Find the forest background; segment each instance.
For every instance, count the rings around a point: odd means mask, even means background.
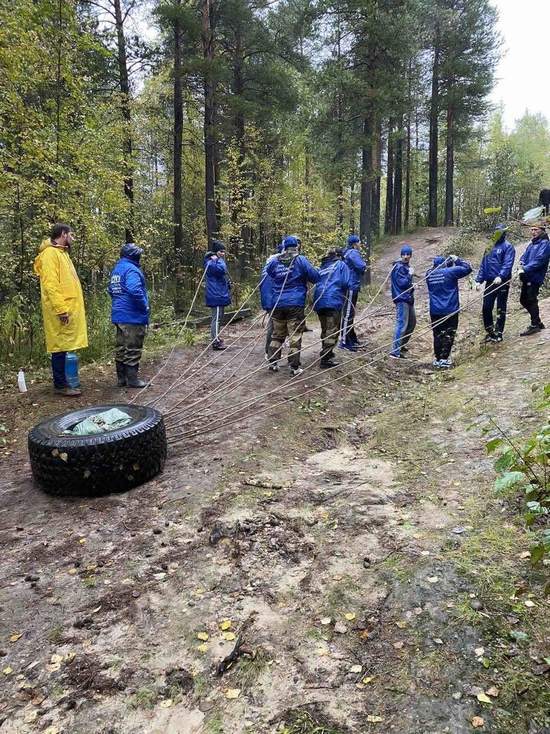
[[[550,181],[550,127],[543,116],[526,112],[510,131],[504,127],[502,111],[488,103],[502,46],[495,8],[485,0],[0,0],[0,363],[11,365],[45,361],[37,281],[31,269],[38,246],[54,221],[68,221],[77,234],[72,256],[84,286],[91,340],[85,359],[97,359],[108,349],[111,337],[106,280],[123,241],[135,241],[145,249],[143,263],[153,297],[153,320],[169,324],[187,309],[201,275],[202,258],[212,236],[226,240],[236,302],[243,302],[257,283],[260,265],[284,234],[297,233],[313,262],[352,231],[360,232],[368,259],[379,237],[443,223],[481,231],[491,225],[483,209],[502,206],[499,218],[510,220],[537,203],[538,191]]]

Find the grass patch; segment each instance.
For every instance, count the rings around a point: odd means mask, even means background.
[[[150,709],[154,707],[158,699],[158,693],[156,690],[146,687],[140,687],[129,699],[128,703],[133,708],[143,708]]]
[[[334,728],[332,725],[325,723],[315,715],[307,711],[293,711],[288,716],[288,720],[286,720],[280,734],[345,734],[342,730]]]

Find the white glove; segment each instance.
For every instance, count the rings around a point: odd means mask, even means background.
[[[518,270],[518,274],[524,273],[524,271],[523,267],[520,267]]]
[[[409,266],[409,275],[412,277],[415,273],[415,271],[413,267],[411,266]]]
[[[459,259],[458,256],[454,255],[449,255],[448,258],[454,262],[455,262]]]
[[[502,282],[502,278],[499,276],[498,276],[494,279],[493,284],[496,285],[500,285]]]
[[[475,286],[476,291],[479,291],[481,289],[482,283],[476,281]]]

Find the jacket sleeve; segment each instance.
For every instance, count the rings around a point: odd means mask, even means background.
[[[486,260],[487,256],[485,255],[484,255],[481,262],[476,278],[476,282],[481,283],[485,282],[486,278]]]
[[[318,269],[313,266],[305,256],[300,256],[300,263],[302,271],[309,282],[314,283],[319,282],[321,277]]]
[[[267,274],[275,281],[278,282],[286,277],[287,269],[280,261],[277,257],[267,263],[266,270]]]
[[[223,262],[219,260],[214,260],[210,259],[207,263],[207,268],[208,272],[216,276],[223,276],[227,272],[227,268]]]
[[[366,269],[366,264],[359,252],[355,249],[348,250],[348,257],[351,264],[355,271],[362,275]]]
[[[58,315],[68,312],[68,304],[60,286],[60,274],[58,254],[52,248],[47,248],[43,254],[42,259],[42,271],[40,275],[41,283],[53,308],[55,313]]]
[[[524,264],[524,270],[526,274],[542,268],[547,264],[550,256],[550,241],[547,240],[540,244],[535,250],[534,255],[527,264]],[[540,246],[544,243],[545,247]]]
[[[349,290],[351,287],[352,275],[349,267],[345,262],[341,262],[340,275],[340,287],[345,290]]]
[[[502,266],[499,272],[499,276],[504,280],[506,280],[510,278],[513,266],[515,259],[515,248],[510,244],[506,249],[504,255]]]
[[[407,269],[398,265],[395,268],[392,274],[392,278],[396,287],[401,293],[411,288],[412,284],[412,277]]]
[[[469,262],[459,259],[458,259],[452,267],[446,268],[446,272],[451,273],[457,280],[468,275],[472,272],[472,268]]]
[[[148,303],[146,290],[140,277],[136,272],[131,271],[127,273],[124,284],[126,291],[145,312],[147,311]]]

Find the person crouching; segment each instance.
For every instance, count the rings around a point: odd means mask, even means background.
[[[138,378],[139,366],[150,313],[149,302],[145,278],[139,263],[143,250],[131,242],[121,248],[120,257],[111,274],[108,290],[112,300],[111,320],[116,327],[116,339],[115,360],[117,376],[118,387],[142,388],[150,384]]]
[[[321,261],[319,271],[320,279],[315,288],[314,297],[314,308],[319,318],[321,326],[321,342],[322,340],[320,367],[324,369],[335,367],[338,363],[334,361],[334,348],[337,344],[340,330],[341,313],[348,291],[351,287],[352,276],[349,268],[343,260],[343,254],[341,249],[334,249],[327,252]]]

